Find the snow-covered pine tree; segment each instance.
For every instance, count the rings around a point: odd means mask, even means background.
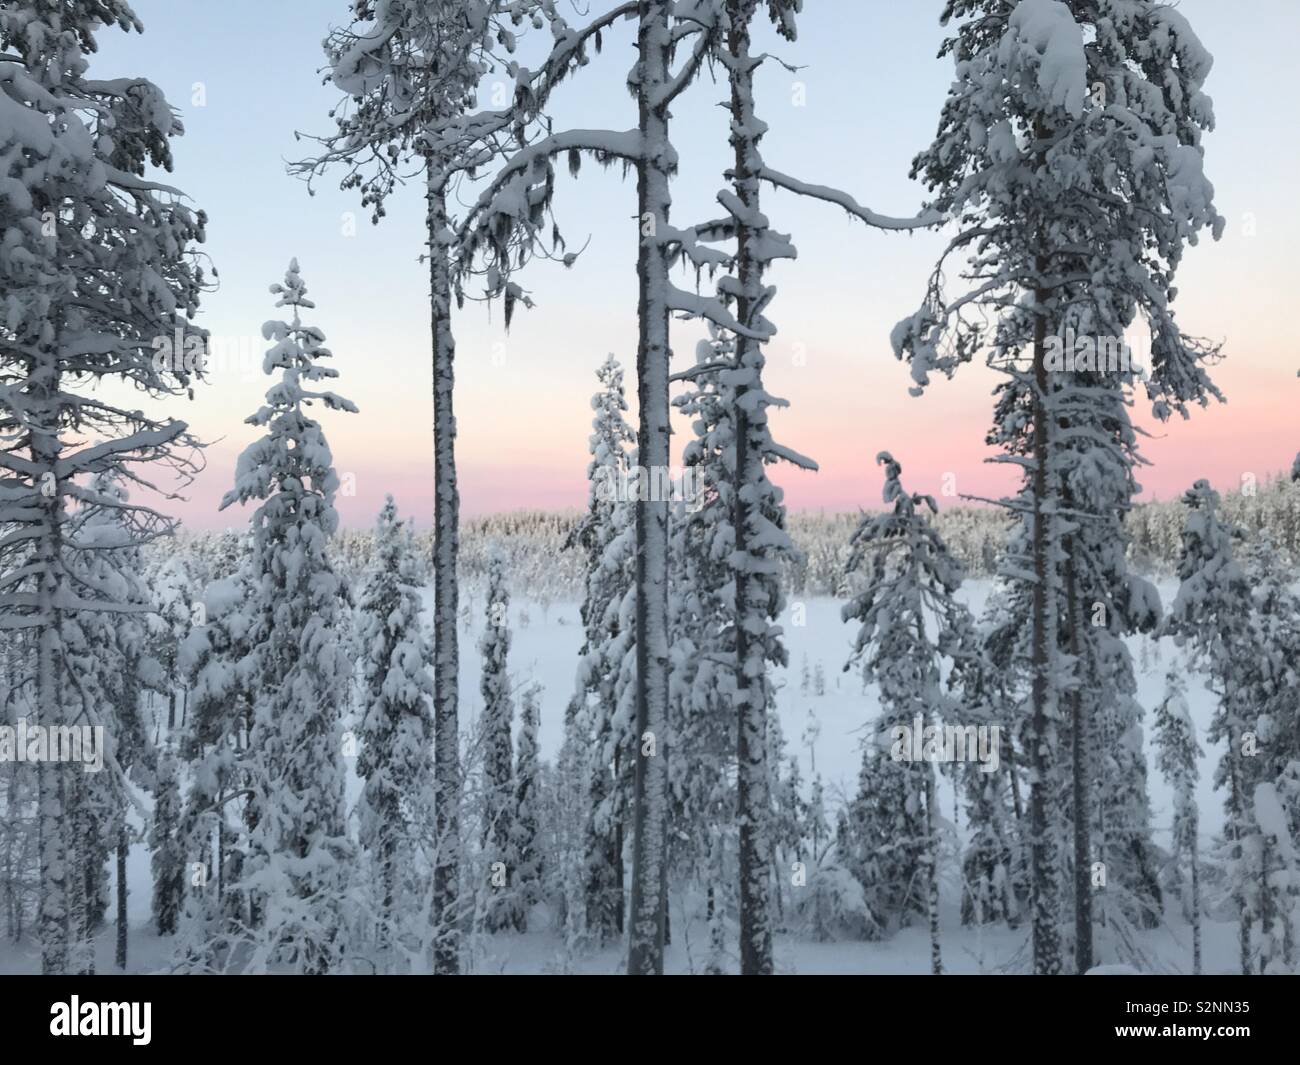
[[[514,863],[513,883],[515,896],[516,929],[527,932],[528,919],[532,909],[541,900],[543,879],[545,874],[543,844],[539,834],[541,791],[538,732],[540,719],[541,686],[533,682],[522,691],[520,703],[520,724],[514,773],[514,802],[511,825],[511,850]]]
[[[1172,837],[1173,847],[1173,867],[1185,916],[1191,925],[1193,950],[1193,975],[1201,975],[1202,969],[1201,905],[1199,839],[1199,813],[1195,796],[1195,786],[1199,776],[1198,761],[1201,753],[1186,699],[1186,685],[1181,667],[1173,667],[1166,676],[1165,699],[1155,708],[1154,729],[1156,745],[1156,763],[1174,793]]]
[[[428,656],[420,619],[421,602],[410,541],[392,495],[387,496],[376,523],[373,556],[357,602],[362,702],[359,715],[357,773],[364,782],[359,807],[361,843],[373,857],[379,888],[381,952],[422,929],[423,922],[403,921],[403,914],[420,911],[424,891],[410,880],[419,843],[431,813],[433,728],[431,699],[433,684],[427,672]]]
[[[1105,890],[1097,892],[1095,904],[1100,929],[1095,948],[1101,959],[1140,964],[1146,959],[1130,929],[1158,927],[1162,919],[1163,901],[1159,878],[1160,858],[1152,837],[1147,765],[1142,725],[1143,710],[1135,699],[1136,681],[1131,658],[1119,640],[1096,628],[1101,634],[1102,647],[1096,657],[1085,656],[1085,665],[1097,671],[1085,677],[1088,685],[1078,696],[1090,721],[1097,722],[1095,743],[1084,747],[1080,772],[1092,771],[1093,784],[1083,795],[1096,794],[1091,827],[1092,851],[1075,851],[1075,893],[1090,887],[1084,871],[1080,871],[1081,855],[1100,864],[1105,871]],[[1088,952],[1076,950],[1079,968],[1092,960]],[[1071,755],[1078,740],[1071,736]]]
[[[866,680],[879,686],[883,715],[875,734],[889,736],[893,747],[888,760],[878,751],[878,773],[897,776],[902,808],[891,812],[899,829],[895,842],[913,850],[920,875],[917,886],[930,927],[932,973],[943,972],[938,937],[938,845],[935,771],[931,761],[914,762],[907,750],[900,761],[897,728],[912,738],[917,728],[933,728],[938,718],[949,717],[952,702],[941,689],[944,663],[971,647],[973,623],[965,606],[955,598],[963,573],[928,517],[938,510],[931,496],[907,494],[900,483],[901,466],[887,451],[877,455],[877,463],[886,466],[884,501],[894,509],[864,518],[852,539],[851,572],[866,568],[865,585],[842,609],[843,620],[860,624],[847,669],[858,664]]]
[[[734,350],[728,337],[718,336],[697,346],[697,365],[704,369],[673,402],[690,421],[692,435],[683,450],[683,498],[676,500],[672,516],[670,614],[672,629],[672,668],[670,676],[670,718],[673,756],[669,764],[673,830],[668,856],[673,872],[691,877],[703,887],[710,930],[710,970],[725,971],[727,914],[734,908],[735,887],[725,879],[734,862],[736,825],[734,629],[725,622],[734,610],[735,586],[729,559],[733,546],[734,420],[727,396],[720,387],[715,364]],[[770,879],[770,851],[764,853],[764,875]]]
[[[1249,705],[1246,656],[1252,642],[1251,593],[1246,577],[1234,557],[1233,540],[1241,534],[1219,516],[1220,496],[1202,479],[1182,496],[1187,512],[1177,573],[1181,583],[1161,630],[1186,650],[1189,663],[1198,666],[1208,679],[1207,687],[1218,699],[1206,740],[1226,745],[1214,778],[1215,786],[1225,790],[1225,835],[1228,842],[1229,878],[1239,914],[1239,959],[1243,974],[1251,972],[1251,908],[1249,904],[1254,870],[1248,870],[1248,842],[1253,833],[1251,811],[1258,764],[1253,755],[1257,724],[1254,707]]]
[[[88,971],[94,960],[85,948],[106,913],[108,898],[107,858],[117,849],[118,897],[117,953],[120,967],[125,967],[126,940],[124,862],[129,839],[128,814],[133,802],[132,783],[147,783],[153,754],[141,712],[141,690],[161,690],[164,685],[160,667],[151,652],[149,604],[142,554],[133,535],[131,505],[119,478],[110,472],[94,475],[89,486],[101,504],[69,512],[66,539],[79,547],[67,555],[66,572],[77,587],[91,589],[121,605],[113,614],[90,610],[70,612],[64,616],[64,662],[74,679],[67,705],[75,719],[100,724],[104,730],[108,771],[74,781],[70,796],[75,799],[73,859],[82,875],[74,886],[72,913],[87,934],[77,938],[83,953],[80,968]]]
[[[767,731],[767,763],[773,770],[770,790],[769,841],[771,852],[773,927],[780,929],[787,911],[786,886],[793,887],[794,875],[802,865],[806,873],[807,848],[806,843],[807,801],[803,794],[803,779],[798,756],[787,752],[787,746],[778,715],[772,714]]]
[[[1137,382],[1136,371],[1120,366],[1086,367],[1081,360],[1069,372],[1056,374],[1051,400],[1058,432],[1056,463],[1064,517],[1058,522],[1062,549],[1059,645],[1075,664],[1063,695],[1071,727],[1062,749],[1068,751],[1071,774],[1068,808],[1073,847],[1068,846],[1064,824],[1061,844],[1072,857],[1076,971],[1087,972],[1094,960],[1092,863],[1097,860],[1107,869],[1107,889],[1096,897],[1102,923],[1124,954],[1120,960],[1132,960],[1131,938],[1122,934],[1122,926],[1137,923],[1150,929],[1159,922],[1161,907],[1151,836],[1136,678],[1124,635],[1153,630],[1162,609],[1154,586],[1128,571],[1125,520],[1138,489],[1134,470],[1142,462],[1128,412],[1128,392]],[[1111,308],[1081,298],[1063,311],[1064,337],[1120,335],[1127,322],[1113,319]],[[1019,390],[1013,386],[1003,393],[1003,403],[1011,403]]]
[[[308,412],[317,403],[330,410],[357,412],[354,403],[318,386],[339,374],[320,360],[331,357],[320,328],[302,323],[301,311],[315,309],[294,259],[282,283],[270,286],[279,307],[293,308],[291,321],[267,321],[262,334],[274,344],[264,355],[264,372],[281,376],[266,394],[266,403],[246,421],[266,431],[238,457],[234,488],[224,496],[221,507],[261,500],[252,517],[253,552],[249,563],[253,709],[245,759],[254,808],[249,856],[241,884],[259,903],[262,921],[253,931],[249,963],[254,969],[280,964],[308,974],[336,971],[344,953],[345,897],[353,856],[344,818],[344,775],[340,723],[349,686],[349,650],[340,640],[347,594],[330,561],[329,542],[339,524],[333,501],[339,482],[321,425]]]
[[[154,792],[154,804],[148,840],[151,852],[151,867],[153,878],[152,915],[157,934],[170,936],[176,932],[184,896],[185,857],[181,835],[180,765],[174,750],[165,748],[158,752]]]
[[[1011,505],[1025,525],[1025,556],[1011,559],[1015,572],[1031,586],[1030,844],[1034,903],[1034,970],[1048,974],[1061,970],[1055,795],[1061,774],[1053,752],[1068,693],[1084,682],[1067,667],[1059,633],[1074,632],[1081,588],[1063,570],[1080,545],[1066,542],[1077,518],[1088,529],[1088,498],[1072,513],[1069,478],[1088,468],[1086,458],[1071,468],[1069,450],[1090,433],[1112,434],[1103,449],[1126,448],[1125,431],[1105,424],[1107,410],[1121,410],[1132,378],[1127,367],[1105,389],[1071,388],[1076,336],[1119,343],[1139,316],[1150,331],[1152,364],[1145,383],[1155,413],[1161,420],[1218,395],[1204,368],[1218,349],[1183,334],[1172,313],[1173,279],[1185,247],[1205,228],[1223,231],[1202,166],[1201,132],[1213,124],[1211,104],[1201,89],[1212,62],[1181,14],[1155,0],[1119,4],[1086,0],[1023,0],[1010,9],[1000,0],[948,0],[942,18],[959,24],[942,49],[957,62],[957,77],[945,103],[936,140],[912,165],[934,194],[930,205],[958,227],[933,275],[922,307],[893,330],[894,352],[909,361],[916,392],[925,387],[934,371],[949,375],[983,349],[1006,376],[992,439],[1026,472],[1023,490]],[[954,253],[966,256],[971,289],[953,298],[944,294],[945,260]],[[1081,878],[1076,893],[1077,961],[1088,965],[1091,921]],[[1068,367],[1053,365],[1048,337],[1065,342]],[[1076,818],[1075,855],[1087,850],[1086,819]],[[1086,741],[1083,712],[1072,698],[1079,749]],[[1083,774],[1076,771],[1073,792],[1083,800]],[[1106,588],[1103,603],[1123,593],[1122,588]]]
[[[414,157],[424,161],[433,368],[435,537],[433,555],[434,588],[435,846],[433,921],[435,927],[434,972],[459,972],[459,822],[460,786],[458,706],[457,558],[459,541],[459,498],[455,465],[454,340],[451,323],[452,287],[447,254],[449,184],[465,148],[454,136],[441,145],[449,120],[462,119],[472,104],[475,88],[488,67],[483,62],[493,29],[493,3],[476,0],[466,3],[368,2],[351,5],[354,22],[334,30],[324,43],[333,81],[352,104],[334,109],[337,132],[323,139],[325,154],[299,166],[309,174],[340,163],[346,167],[342,188],[360,188],[363,206],[372,206],[375,223],[385,214],[385,201]]]
[[[199,866],[203,883],[187,890],[181,931],[185,944],[180,953],[187,963],[199,968],[223,965],[233,930],[254,923],[247,893],[239,888],[249,847],[248,834],[255,811],[246,754],[252,721],[257,662],[254,649],[256,591],[252,576],[249,536],[225,542],[216,572],[223,574],[207,586],[201,598],[204,623],[193,627],[179,650],[179,666],[189,689],[189,713],[179,740],[179,752],[190,768],[191,782],[185,796],[182,830],[187,860]]]
[[[982,766],[969,764],[960,768],[959,783],[965,802],[968,837],[962,860],[962,922],[979,924],[1005,922],[1016,928],[1027,892],[1024,875],[1024,856],[1020,832],[1019,770],[1014,738],[1019,702],[1027,690],[1022,651],[1025,607],[1022,584],[1008,588],[994,588],[976,634],[977,645],[949,680],[960,688],[966,717],[998,728],[999,772],[985,773]]]
[[[513,755],[512,732],[514,709],[508,657],[511,639],[504,556],[495,549],[489,559],[484,633],[480,639],[482,712],[479,725],[483,749],[483,813],[481,843],[490,877],[486,886],[485,928],[492,932],[517,927],[518,916],[514,894],[518,873],[512,846],[514,803]]]
[[[577,708],[568,725],[576,731],[585,779],[583,786],[588,815],[584,853],[584,931],[599,943],[619,935],[624,927],[623,842],[626,816],[631,800],[632,734],[619,723],[616,683],[628,634],[622,631],[621,609],[633,581],[629,540],[620,533],[630,526],[631,505],[627,499],[629,452],[635,435],[626,420],[622,366],[610,355],[596,372],[600,387],[590,401],[594,413],[589,448],[587,512],[567,537],[566,546],[581,546],[586,557],[581,614],[584,630],[577,681]]]
[[[1232,872],[1243,880],[1253,923],[1258,926],[1255,970],[1262,974],[1293,974],[1298,964],[1297,922],[1300,918],[1300,868],[1297,864],[1300,836],[1300,740],[1296,728],[1296,693],[1300,688],[1300,599],[1294,588],[1293,580],[1266,533],[1251,542],[1244,567],[1252,605],[1250,641],[1244,657],[1244,685],[1240,697],[1254,718],[1253,735],[1244,735],[1256,779],[1251,797],[1252,835],[1244,845],[1245,857],[1242,870]]]
[[[917,848],[918,828],[915,812],[915,790],[903,767],[889,759],[887,750],[878,733],[864,739],[856,794],[846,805],[843,820],[839,822],[836,842],[841,861],[862,887],[866,938],[876,941],[925,911],[925,900],[916,889],[923,876]]]
[[[821,773],[815,773],[808,803],[807,820],[807,834],[811,847],[811,854],[814,861],[820,863],[831,841],[831,832],[827,812],[825,788]]]
[[[163,695],[168,701],[168,732],[183,724],[183,718],[188,709],[188,692],[182,692],[182,678],[179,660],[181,647],[202,611],[196,611],[193,580],[184,558],[178,553],[165,558],[153,575],[150,586],[156,613],[150,620],[151,636],[157,648],[157,657],[163,673]]]
[[[178,191],[147,176],[151,168],[171,169],[170,139],[183,129],[159,88],[143,78],[97,79],[88,75],[88,58],[104,25],[140,32],[141,24],[125,0],[76,0],[55,5],[43,0],[17,0],[0,10],[0,48],[7,56],[0,82],[0,145],[5,192],[0,198],[0,227],[7,235],[0,273],[6,308],[0,354],[0,465],[5,475],[0,520],[8,529],[0,554],[2,627],[31,627],[36,634],[34,719],[48,728],[67,723],[66,693],[76,680],[65,660],[65,615],[70,611],[119,613],[123,606],[106,592],[76,584],[66,567],[84,548],[68,530],[70,501],[84,517],[112,505],[78,478],[105,472],[144,484],[143,463],[190,471],[188,427],[117,403],[97,386],[110,378],[156,400],[187,393],[197,374],[183,356],[202,344],[202,332],[191,325],[205,280],[193,247],[204,239],[204,214],[191,208]],[[68,972],[74,927],[69,834],[78,823],[75,783],[62,763],[39,765],[41,848],[39,932],[44,973]],[[129,507],[127,525],[138,544],[170,530],[168,519],[144,506]],[[167,359],[157,340],[175,348]]]
[[[611,601],[607,608],[608,635],[601,651],[598,667],[608,671],[610,686],[608,711],[593,712],[594,724],[589,770],[586,876],[590,931],[608,936],[608,928],[623,931],[627,904],[624,855],[632,809],[634,754],[637,742],[633,729],[635,721],[636,669],[634,560],[635,546],[634,508],[627,503],[613,512],[613,537],[605,553],[603,567],[624,590],[621,598]],[[594,660],[586,659],[580,668],[591,668]],[[629,454],[629,462],[635,466],[635,450]]]
[[[39,871],[38,802],[36,773],[30,764],[7,760],[0,762],[0,879],[0,904],[5,916],[5,936],[15,942],[23,937],[38,907],[38,883],[34,878]],[[29,704],[24,690],[33,657],[34,642],[29,632],[0,629],[0,717],[7,726],[16,726],[18,717],[26,713]]]
[[[804,928],[820,943],[846,937],[860,940],[872,934],[864,887],[842,859],[838,844],[849,839],[846,810],[840,809],[835,836],[831,835],[828,823],[821,822],[821,842],[810,853],[813,857],[806,884],[795,893],[794,908],[802,919]],[[810,804],[813,811],[822,811],[819,776],[814,783],[814,794]]]
[[[198,576],[200,586],[205,587],[212,582],[226,579],[234,575],[243,564],[247,555],[248,536],[231,529],[227,529],[217,536],[210,549],[202,558],[202,571]]]
[[[761,210],[762,139],[767,127],[757,116],[753,77],[764,58],[751,53],[751,25],[760,6],[757,0],[726,0],[723,36],[715,50],[729,76],[731,124],[730,141],[735,156],[730,188],[718,194],[737,244],[731,273],[718,286],[722,303],[734,302],[735,324],[727,368],[717,377],[727,415],[717,428],[731,437],[723,445],[731,452],[731,483],[724,499],[732,511],[722,530],[732,541],[727,558],[735,587],[729,634],[734,665],[731,697],[736,715],[740,973],[769,974],[773,971],[768,826],[770,769],[766,763],[766,730],[770,697],[769,666],[786,664],[786,653],[776,621],[785,605],[779,576],[781,563],[796,553],[786,531],[782,492],[767,478],[767,465],[784,460],[806,470],[816,470],[815,462],[776,443],[768,427],[768,408],[786,404],[765,390],[763,372],[766,359],[763,342],[776,331],[763,314],[776,292],[763,279],[768,265],[778,259],[796,256],[788,238],[772,230]],[[799,3],[782,0],[766,5],[781,35],[793,40]]]
[[[586,830],[590,817],[590,806],[587,788],[591,748],[584,710],[579,696],[574,694],[565,709],[563,740],[554,773],[553,824],[552,844],[547,865],[552,880],[553,894],[558,898],[563,940],[563,956],[566,968],[587,940],[585,856]]]
[[[1298,854],[1291,822],[1276,784],[1270,781],[1262,781],[1255,786],[1251,814],[1257,830],[1245,850],[1257,880],[1253,899],[1260,929],[1257,971],[1265,975],[1294,975],[1296,963],[1296,901],[1300,894],[1300,877],[1297,873]]]

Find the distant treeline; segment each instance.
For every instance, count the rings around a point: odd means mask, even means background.
[[[581,549],[565,547],[570,533],[580,516],[578,511],[536,511],[520,510],[465,520],[462,525],[460,565],[463,584],[476,589],[485,578],[490,548],[495,544],[504,555],[515,592],[541,603],[579,599],[585,561]],[[857,514],[806,512],[792,513],[787,524],[802,558],[789,566],[787,587],[790,594],[843,596],[849,538],[859,519]],[[1247,542],[1268,536],[1281,556],[1292,566],[1300,565],[1300,486],[1279,477],[1251,489],[1225,493],[1222,514],[1238,526]],[[941,506],[936,525],[971,577],[989,577],[996,572],[1010,526],[1007,513],[994,507]],[[1137,570],[1154,575],[1172,574],[1185,516],[1185,506],[1178,499],[1137,504],[1127,522],[1130,562]],[[369,562],[373,535],[368,530],[343,530],[334,541],[339,561],[349,576],[361,573]],[[219,544],[234,533],[185,533],[181,538],[202,571],[205,559],[222,554]],[[430,528],[415,533],[422,557],[429,557],[433,533]],[[155,550],[170,550],[164,543]]]

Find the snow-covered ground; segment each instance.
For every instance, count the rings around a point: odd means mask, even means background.
[[[831,796],[854,793],[860,761],[859,741],[866,725],[879,715],[880,707],[874,691],[865,691],[859,675],[842,671],[851,649],[852,628],[840,620],[841,601],[828,598],[791,599],[783,621],[790,660],[789,668],[776,673],[779,715],[789,752],[799,754],[805,782],[811,778],[813,757]],[[546,614],[535,604],[517,600],[511,604],[511,673],[517,687],[534,679],[544,686],[540,736],[542,757],[552,761],[561,746],[564,709],[572,691],[582,633],[577,604],[552,604]],[[1191,680],[1187,698],[1204,754],[1198,794],[1202,830],[1207,839],[1222,828],[1222,799],[1212,791],[1211,779],[1220,751],[1206,746],[1204,736],[1212,711],[1211,698],[1197,679]],[[1163,698],[1165,672],[1176,658],[1172,642],[1138,637],[1128,641],[1139,676],[1138,700],[1149,710]],[[477,640],[483,626],[483,603],[471,600],[472,623],[468,632],[462,627],[461,714],[472,718],[479,708]],[[1149,784],[1159,842],[1167,843],[1172,801],[1160,775],[1152,769]],[[963,599],[978,616],[992,588],[991,581],[975,580],[965,584]],[[811,751],[801,743],[811,711],[821,729]],[[1156,583],[1165,603],[1171,601],[1177,582]],[[802,676],[805,663],[813,683],[806,695],[802,690]],[[819,670],[825,681],[824,694],[816,694],[815,683]],[[1148,765],[1154,765],[1148,736]]]
[[[784,621],[791,666],[777,675],[779,715],[790,753],[799,756],[805,781],[811,780],[814,759],[832,803],[855,791],[863,729],[879,712],[879,703],[855,673],[842,672],[850,647],[851,628],[840,621],[840,601],[824,598],[790,601]],[[577,603],[553,603],[547,609],[526,600],[513,600],[510,613],[513,636],[509,667],[516,690],[532,680],[543,685],[540,737],[542,758],[553,761],[561,745],[564,708],[572,691],[582,633]],[[928,973],[928,935],[918,926],[879,943],[850,942],[818,943],[781,935],[775,940],[778,970],[795,973]],[[959,890],[950,861],[943,884],[942,942],[946,969],[962,973],[1024,971],[1029,930],[963,928],[958,917]],[[500,935],[478,945],[472,967],[479,972],[534,972],[563,971],[559,937],[545,930],[519,935]],[[156,971],[170,959],[170,942],[156,938],[149,925],[151,878],[147,848],[134,846],[128,864],[131,970]],[[1205,744],[1204,734],[1212,713],[1211,697],[1195,677],[1188,685],[1187,701],[1204,751],[1198,792],[1203,848],[1222,827],[1222,800],[1210,783],[1220,751]],[[701,968],[708,937],[690,902],[673,897],[671,918],[675,934],[665,962],[669,972],[689,972]],[[468,728],[480,709],[478,640],[484,625],[482,596],[469,596],[470,624],[461,628],[463,718]],[[1135,638],[1129,642],[1139,673],[1139,700],[1148,710],[1162,698],[1165,672],[1175,656],[1171,643]],[[1190,971],[1190,929],[1179,923],[1145,934],[1143,947],[1164,971]],[[1235,970],[1235,924],[1204,922],[1205,971]],[[1167,846],[1172,804],[1164,779],[1152,768],[1148,779],[1158,843]],[[0,938],[0,973],[38,971],[39,957],[34,941],[14,945]],[[618,972],[626,962],[616,947],[571,961],[573,971],[593,973]],[[990,582],[975,580],[965,586],[965,600],[978,614],[991,589]],[[112,972],[114,932],[110,924],[99,940],[99,970]],[[810,712],[821,726],[811,748],[803,743]],[[940,809],[952,811],[952,793],[941,783]],[[1158,585],[1165,602],[1172,598],[1173,584]],[[802,689],[805,664],[809,680],[807,693]],[[818,695],[817,676],[824,678],[824,692]],[[1153,765],[1148,737],[1148,766]]]

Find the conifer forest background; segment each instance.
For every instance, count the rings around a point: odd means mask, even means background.
[[[283,0],[0,0],[0,974],[590,974],[1023,973],[1296,974],[1300,968],[1300,384],[1294,334],[1297,136],[1281,63],[1300,30],[1295,0]]]

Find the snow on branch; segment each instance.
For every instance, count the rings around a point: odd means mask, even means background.
[[[874,228],[893,231],[907,231],[937,226],[945,220],[940,213],[931,210],[911,218],[897,218],[881,215],[861,205],[848,193],[826,186],[809,184],[764,166],[759,172],[759,178],[777,187],[810,198],[819,199],[840,207],[848,213]]]
[[[668,296],[669,310],[680,312],[687,319],[702,318],[729,332],[761,341],[769,339],[774,332],[771,328],[752,329],[741,324],[719,299],[688,292],[670,284]]]

